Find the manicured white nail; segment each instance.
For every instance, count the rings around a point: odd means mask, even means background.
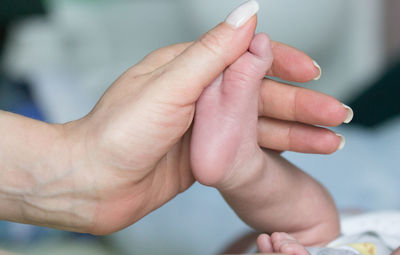
[[[354,116],[354,113],[352,109],[348,106],[344,104],[342,104],[344,108],[346,108],[348,112],[348,114],[344,122],[345,123],[347,124],[351,122]]]
[[[335,134],[340,138],[340,146],[339,144],[338,150],[341,150],[345,147],[346,141],[344,136],[339,134]]]
[[[319,80],[321,78],[322,74],[322,70],[319,64],[314,60],[313,61],[314,66],[318,68],[319,72],[319,75],[312,80]]]
[[[250,0],[237,8],[226,18],[225,22],[234,27],[234,28],[238,28],[242,26],[252,17],[258,12],[260,7],[259,6],[258,2],[254,0]]]

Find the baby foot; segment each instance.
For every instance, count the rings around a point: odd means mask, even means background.
[[[264,157],[257,141],[257,131],[259,92],[262,81],[267,71],[271,66],[273,57],[269,39],[266,34],[259,34],[254,37],[248,52],[243,55],[209,86],[204,91],[197,103],[195,119],[192,136],[191,151],[191,161],[194,177],[202,184],[219,188],[235,185],[236,180],[244,181],[251,176],[251,169],[255,169],[254,164],[260,165]],[[244,166],[246,171],[243,171]]]
[[[286,233],[280,232],[275,232],[270,236],[266,234],[261,234],[257,239],[257,247],[261,253],[282,253],[290,255],[310,255],[310,254],[303,245],[302,245],[294,238],[290,235]]]

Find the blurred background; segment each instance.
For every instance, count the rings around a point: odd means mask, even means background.
[[[0,0],[0,109],[14,112],[49,122],[62,123],[79,118],[87,114],[108,86],[125,70],[139,61],[151,51],[170,44],[194,40],[225,18],[229,11],[240,4],[241,0],[52,0]],[[286,157],[321,181],[332,193],[340,209],[376,210],[400,208],[400,116],[400,29],[400,1],[392,0],[259,0],[261,6],[258,31],[266,32],[275,40],[295,46],[312,56],[323,68],[323,79],[303,85],[336,96],[354,109],[356,116],[353,124],[334,129],[347,137],[347,144],[344,150],[329,156],[305,155],[285,153]],[[235,215],[215,190],[195,184],[191,189],[129,228],[113,235],[102,238],[0,221],[0,248],[20,254],[217,254],[236,238],[250,231]]]

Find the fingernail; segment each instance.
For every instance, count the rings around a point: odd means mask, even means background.
[[[339,134],[335,134],[340,138],[340,146],[339,144],[338,150],[341,150],[345,147],[346,141],[344,136]]]
[[[354,116],[354,113],[352,109],[348,106],[344,104],[342,104],[344,108],[346,108],[348,112],[348,114],[345,120],[344,119],[344,123],[348,124],[349,123],[351,122]]]
[[[322,74],[322,70],[319,64],[314,60],[313,59],[313,63],[316,68],[318,68],[319,72],[319,75],[312,80],[319,80],[321,78]]]
[[[259,11],[259,6],[258,2],[254,0],[250,0],[237,8],[226,18],[225,22],[237,29],[238,28],[242,26],[252,17]]]

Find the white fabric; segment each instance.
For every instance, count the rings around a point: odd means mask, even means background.
[[[341,221],[342,233],[345,236],[355,235],[361,233],[369,231],[376,233],[392,250],[397,249],[400,245],[400,211],[379,211],[375,212],[371,212],[356,216],[351,216],[343,217]]]

